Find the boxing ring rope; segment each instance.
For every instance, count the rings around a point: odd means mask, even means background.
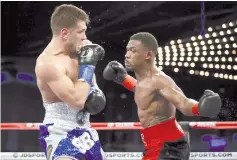
[[[230,129],[236,129],[237,131],[237,122],[230,121],[220,122],[208,121],[210,122],[179,122],[180,126],[185,126],[194,129]],[[141,123],[137,122],[116,122],[100,123],[96,122],[98,123],[91,123],[91,127],[96,129],[99,130],[138,130],[142,129]],[[190,160],[226,160],[224,159],[233,160],[237,160],[237,152],[191,152],[190,156]],[[0,159],[9,160],[24,160],[46,160],[45,156],[43,152],[1,152],[0,155]],[[142,157],[142,153],[140,152],[106,152],[106,154],[107,160],[140,160]],[[39,125],[42,123],[1,123],[1,130],[39,130]]]
[[[233,121],[217,122],[211,121],[213,122],[208,121],[206,122],[179,122],[179,124],[183,126],[186,125],[191,128],[196,129],[237,129],[237,122]],[[98,123],[91,123],[91,127],[96,129],[99,130],[139,130],[143,128],[139,122],[116,122],[100,123],[96,122]],[[1,123],[1,130],[38,130],[41,123]]]

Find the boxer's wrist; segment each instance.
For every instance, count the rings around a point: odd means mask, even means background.
[[[192,107],[192,111],[193,115],[200,116],[200,114],[198,106],[199,103],[197,102],[195,103],[193,103]]]
[[[122,84],[124,87],[131,91],[133,91],[136,85],[137,81],[136,79],[129,75],[126,75],[124,80]]]
[[[80,70],[78,74],[78,79],[82,81],[86,82],[91,85],[92,85],[93,77],[95,69],[95,66],[93,65],[80,65]]]

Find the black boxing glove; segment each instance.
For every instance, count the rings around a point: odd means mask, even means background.
[[[221,99],[219,95],[219,94],[212,92],[214,91],[209,90],[205,90],[203,96],[200,98],[199,103],[193,105],[192,110],[193,114],[196,115],[206,117],[216,117],[220,111],[222,103],[221,104]]]
[[[108,64],[105,68],[103,72],[103,75],[104,79],[108,80],[112,80],[117,83],[124,86],[126,88],[132,91],[135,88],[137,80],[132,77],[129,75],[128,75],[126,70],[122,64],[116,61],[112,61],[108,63]]]
[[[93,85],[95,86],[92,86],[88,97],[85,103],[84,110],[85,108],[85,112],[86,111],[92,115],[94,115],[100,113],[105,107],[106,103],[106,99],[104,94],[99,88],[97,85]]]
[[[79,72],[78,79],[86,82],[92,85],[92,81],[95,68],[99,60],[102,60],[105,54],[105,50],[100,45],[96,44],[88,44],[90,45],[86,45],[81,48],[79,54],[78,52],[79,60],[80,70]]]

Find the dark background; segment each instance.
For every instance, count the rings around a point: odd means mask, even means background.
[[[111,82],[103,80],[101,73],[108,62],[112,60],[116,60],[123,63],[125,50],[126,45],[130,36],[135,33],[142,31],[149,32],[155,35],[161,47],[170,46],[170,40],[182,39],[184,43],[190,42],[190,37],[200,35],[203,27],[207,31],[207,27],[213,27],[213,30],[220,30],[222,24],[227,24],[233,22],[232,30],[237,27],[237,2],[226,2],[206,2],[203,9],[201,2],[67,2],[75,5],[83,9],[90,15],[91,21],[87,33],[88,37],[91,41],[102,45],[106,51],[105,59],[99,65],[96,70],[98,84],[105,94],[107,99],[107,104],[106,108],[102,113],[91,117],[91,122],[125,122],[138,121],[136,109],[133,99],[133,94],[122,87]],[[32,74],[34,77],[34,67],[36,58],[43,50],[51,38],[51,33],[49,24],[50,20],[50,16],[55,7],[66,2],[1,2],[1,9],[2,20],[1,31],[2,38],[1,51],[1,72],[7,74],[8,80],[3,82],[3,73],[1,87],[2,89],[2,102],[1,112],[2,122],[42,122],[44,115],[44,109],[42,105],[40,94],[34,82],[32,83],[16,79],[16,74],[20,72]],[[177,110],[177,117],[178,121],[237,121],[237,84],[235,80],[214,77],[213,74],[218,73],[237,75],[236,70],[218,69],[205,69],[210,72],[210,76],[191,75],[188,73],[191,67],[179,67],[179,72],[174,72],[174,67],[170,65],[162,65],[164,72],[171,76],[188,97],[198,100],[205,89],[210,89],[221,94],[223,101],[223,107],[218,117],[214,118],[186,117]],[[142,146],[140,138],[139,131],[99,131],[101,140],[104,147],[105,151],[142,151]],[[34,131],[2,131],[2,151],[42,151],[37,141],[38,132]],[[237,145],[237,141],[235,137],[236,130],[209,130],[205,131],[201,130],[191,130],[192,151],[210,151],[208,142],[202,142],[202,136],[208,134],[215,134],[228,144],[224,151],[236,151]],[[232,47],[233,43],[236,43],[237,33],[232,31],[232,35],[226,35],[235,37],[234,42],[226,41],[231,47],[219,49],[224,53],[225,49],[232,53],[236,53],[236,48]],[[227,58],[232,57],[234,61],[219,64],[229,64],[233,66],[237,64],[236,59],[236,54],[222,55],[216,55],[217,51],[215,48],[213,57],[218,56]],[[204,70],[201,66],[203,62],[198,61],[193,69],[198,70]],[[201,11],[205,11],[205,23],[201,18]],[[220,62],[212,62],[217,65]],[[208,54],[211,50],[207,50]],[[220,143],[219,147],[223,147]]]

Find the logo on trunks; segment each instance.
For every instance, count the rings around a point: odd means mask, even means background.
[[[49,145],[47,148],[47,160],[50,160],[50,157],[53,149],[52,145]]]

